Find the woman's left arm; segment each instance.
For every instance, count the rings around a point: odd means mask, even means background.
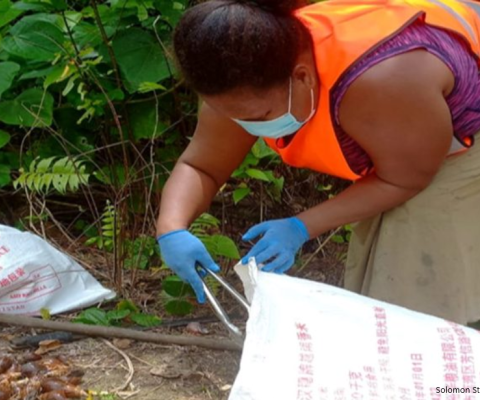
[[[372,217],[400,205],[413,197],[429,185],[443,163],[451,145],[453,134],[451,116],[445,97],[451,90],[454,84],[454,79],[450,70],[436,57],[425,51],[414,51],[387,60],[373,67],[363,74],[350,86],[340,106],[340,120],[342,127],[369,155],[374,165],[374,173],[356,182],[333,199],[329,200],[298,215],[305,224],[310,237],[315,237],[333,228]]]

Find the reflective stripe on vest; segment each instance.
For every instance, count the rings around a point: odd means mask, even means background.
[[[458,0],[469,7],[480,17],[480,4],[476,2],[472,1],[462,0]]]
[[[478,42],[473,30],[469,23],[459,14],[452,8],[448,5],[447,4],[437,0],[429,0],[433,3],[441,7],[447,11],[453,16],[459,20],[467,31],[468,31],[470,35],[470,39],[472,39],[478,46]],[[470,4],[468,4],[464,1],[461,1],[461,2],[470,6]]]

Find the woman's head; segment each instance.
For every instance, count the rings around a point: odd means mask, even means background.
[[[174,46],[177,59],[182,72],[187,82],[192,88],[209,102],[216,99],[218,103],[225,104],[232,99],[232,105],[239,106],[241,110],[233,110],[233,117],[240,119],[255,119],[248,106],[242,109],[242,102],[246,106],[257,98],[259,103],[275,103],[275,99],[286,108],[287,104],[290,78],[293,78],[293,111],[295,107],[295,93],[300,91],[294,73],[301,55],[309,51],[311,41],[309,33],[305,26],[293,15],[293,11],[305,3],[300,0],[210,0],[199,4],[186,12],[174,32]],[[249,104],[259,116],[268,113],[267,104],[259,111],[255,105]],[[312,71],[299,71],[300,80],[306,72],[309,80],[313,79]],[[272,101],[264,102],[267,93]],[[306,103],[310,103],[309,90],[307,96]]]

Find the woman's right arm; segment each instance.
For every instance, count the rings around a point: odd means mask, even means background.
[[[157,235],[161,235],[174,230],[185,229],[201,214],[208,209],[213,198],[224,183],[228,180],[232,173],[241,163],[257,139],[250,135],[234,122],[216,112],[204,102],[199,114],[197,127],[191,142],[178,161],[163,190],[160,213],[157,224]]]
[[[165,263],[184,281],[189,283],[193,288],[200,303],[205,303],[205,295],[202,281],[196,269],[198,265],[217,273],[219,268],[201,241],[190,233],[187,228],[199,215],[207,210],[213,198],[220,188],[228,179],[235,168],[239,166],[254,143],[256,139],[249,135],[239,126],[229,119],[220,115],[205,104],[200,111],[197,127],[192,140],[176,165],[163,191],[159,218],[157,224],[158,243]]]

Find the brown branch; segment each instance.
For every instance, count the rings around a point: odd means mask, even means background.
[[[91,3],[95,18],[97,24],[101,34],[103,41],[107,48],[113,67],[118,88],[122,89],[122,82],[119,71],[118,63],[115,56],[113,49],[109,42],[104,26],[97,8],[97,4],[96,0],[91,0]]]
[[[241,350],[237,344],[229,340],[221,339],[211,339],[195,337],[169,335],[150,332],[143,332],[131,329],[112,327],[97,326],[84,324],[46,320],[36,318],[17,315],[8,315],[0,314],[0,323],[10,325],[49,330],[70,332],[93,337],[101,337],[110,339],[114,337],[119,338],[125,338],[139,341],[164,344],[186,346],[195,346],[217,350],[225,350],[236,351]]]
[[[69,38],[73,46],[77,59],[81,60],[80,59],[80,53],[77,45],[75,40],[74,39],[73,34],[68,24],[68,20],[64,11],[63,10],[61,14],[64,21]],[[82,72],[80,69],[79,72],[82,76]]]

